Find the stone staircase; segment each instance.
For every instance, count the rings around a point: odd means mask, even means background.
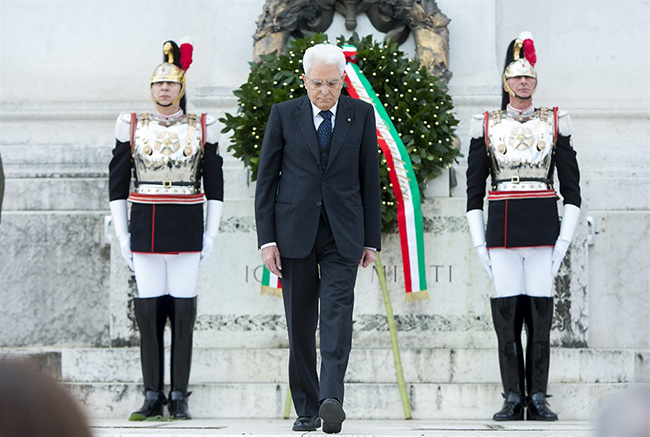
[[[191,412],[196,419],[282,418],[287,395],[287,371],[288,349],[282,348],[195,348],[190,390],[194,391],[190,399]],[[492,348],[465,349],[431,348],[405,348],[402,352],[403,367],[414,418],[428,420],[479,420],[489,418],[500,407],[501,401],[496,351]],[[142,403],[142,391],[138,348],[70,348],[43,350],[0,351],[0,354],[30,354],[60,378],[84,404],[90,418],[124,419]],[[640,364],[650,356],[650,351],[553,348],[549,391],[553,396],[549,402],[563,420],[589,420],[594,417],[603,401],[632,383],[648,381]],[[392,352],[389,348],[353,348],[346,379],[346,410],[350,419],[402,419],[403,411],[395,377]]]

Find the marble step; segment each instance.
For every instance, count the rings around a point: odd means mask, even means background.
[[[108,165],[112,156],[111,147],[95,147],[87,148],[76,145],[50,145],[46,146],[28,146],[32,149],[25,150],[23,146],[2,146],[3,167],[8,178],[41,178],[108,177]],[[224,170],[237,170],[248,173],[242,162],[229,156],[224,156]]]
[[[17,175],[14,169],[5,167],[5,194],[3,204],[3,211],[69,211],[108,210],[108,173],[98,173],[99,169],[86,168],[87,174],[67,174],[65,169],[58,174],[40,175],[33,169]],[[248,181],[248,172],[239,165],[224,168],[224,198],[229,203],[238,199],[253,199],[254,191]],[[108,168],[108,160],[103,167],[102,172]]]
[[[190,389],[193,393],[190,399],[191,411],[196,419],[221,418],[280,418],[283,414],[287,392],[286,362],[289,352],[284,348],[233,349],[195,348]],[[405,348],[402,352],[402,360],[413,417],[417,419],[447,420],[454,419],[465,420],[489,418],[501,405],[501,388],[495,350],[490,348],[477,349]],[[138,348],[74,349],[44,349],[0,350],[0,355],[29,355],[58,376],[84,404],[90,417],[108,419],[124,418],[142,403],[142,392]],[[650,356],[650,351],[553,348],[549,389],[551,406],[563,420],[590,420],[604,399],[632,384],[648,383],[643,366]],[[404,416],[395,377],[391,350],[386,348],[355,348],[352,353],[346,379],[346,406],[348,417],[358,419],[399,419]]]
[[[480,420],[449,420],[445,419],[431,420],[422,419],[406,420],[401,418],[393,420],[357,419],[347,419],[343,425],[343,435],[351,437],[472,437],[482,436],[497,437],[594,437],[594,425],[592,421],[572,421],[564,420],[542,423],[531,421],[494,422],[488,418]],[[189,421],[143,422],[129,422],[123,419],[95,419],[91,421],[91,428],[95,437],[149,437],[153,435],[160,437],[187,437],[204,436],[239,437],[243,435],[250,437],[295,437],[297,434],[291,430],[292,420],[278,419],[197,419]],[[308,434],[319,436],[325,435],[319,431]]]
[[[111,157],[112,143],[97,143],[98,139],[93,137],[65,143],[50,138],[32,139],[27,143],[13,142],[9,139],[2,139],[2,157],[6,183],[6,190],[3,205],[3,211],[55,210],[92,210],[105,209],[108,198],[108,167]],[[232,157],[224,145],[221,152],[224,158],[224,190],[227,199],[252,198],[253,193],[250,182],[250,173],[239,160]]]
[[[442,384],[467,384],[496,383],[500,382],[496,349],[489,348],[476,349],[472,348],[402,348],[401,356],[405,379],[408,383]],[[191,380],[193,384],[230,383],[286,383],[288,379],[287,372],[288,350],[284,348],[194,348]],[[641,366],[650,356],[649,351],[553,348],[549,378],[551,383],[564,384],[617,383],[648,382],[647,369]],[[141,381],[139,349],[134,347],[122,348],[69,348],[42,354],[50,357],[47,366],[57,363],[52,369],[62,380],[73,383],[137,383]],[[353,348],[345,380],[350,383],[392,383],[396,380],[391,348]],[[169,363],[169,347],[166,351],[166,363]]]
[[[228,419],[247,418],[270,419],[283,417],[288,388],[286,383],[208,383],[191,385],[190,410],[195,419]],[[413,418],[437,420],[468,420],[487,419],[500,409],[502,402],[500,383],[469,384],[439,384],[409,383],[407,387]],[[105,419],[124,419],[142,404],[142,385],[135,383],[70,383],[65,384],[83,404],[89,417]],[[629,386],[624,383],[590,383],[586,384],[550,383],[549,388],[551,408],[558,413],[562,420],[591,420],[605,400]],[[350,383],[346,385],[345,406],[348,419],[400,419],[405,417],[397,385],[386,383]],[[295,418],[295,411],[291,408],[290,416]]]
[[[80,112],[68,113],[66,117],[61,117],[60,114],[37,111],[32,113],[24,112],[2,112],[0,119],[0,128],[3,133],[0,143],[4,148],[16,146],[25,147],[26,151],[32,148],[58,146],[69,147],[79,146],[85,149],[104,148],[110,152],[115,143],[115,121],[120,111],[106,113],[96,112],[94,107],[87,112]],[[220,135],[219,141],[221,155],[229,155],[227,148],[230,144],[230,133]],[[214,114],[219,118],[224,114]]]

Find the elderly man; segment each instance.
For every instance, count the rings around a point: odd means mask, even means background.
[[[289,376],[291,392],[298,417],[293,426],[294,431],[315,431],[322,424],[325,433],[339,433],[345,416],[342,406],[344,394],[343,381],[351,348],[354,289],[358,266],[366,267],[373,262],[380,247],[380,197],[376,126],[372,105],[341,95],[344,78],[345,58],[340,48],[327,44],[319,44],[307,49],[303,59],[303,80],[308,95],[272,106],[264,138],[259,165],[255,204],[258,241],[265,266],[281,279],[290,346]],[[316,366],[315,333],[319,317],[320,298],[320,349],[321,355],[320,384]]]

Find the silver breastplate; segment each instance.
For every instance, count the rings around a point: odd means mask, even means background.
[[[137,122],[134,138],[133,156],[137,182],[135,192],[142,194],[195,194],[200,192],[199,167],[203,154],[202,141],[202,131],[197,115],[189,114],[176,120],[168,120],[146,113],[137,115]]]
[[[540,108],[531,116],[522,118],[510,116],[506,111],[494,111],[489,114],[487,133],[488,143],[488,153],[491,163],[492,191],[510,191],[523,190],[527,191],[546,190],[552,188],[553,181],[552,158],[555,132],[553,114],[552,110],[545,108]]]

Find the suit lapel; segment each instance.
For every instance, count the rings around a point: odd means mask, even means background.
[[[312,109],[309,98],[306,96],[301,98],[296,107],[295,114],[296,121],[307,146],[318,162],[320,159],[320,151],[319,142],[314,125]]]
[[[350,127],[354,121],[354,111],[352,105],[350,105],[345,97],[341,96],[339,99],[339,106],[337,110],[335,125],[332,135],[330,153],[327,168],[331,165],[336,156],[340,150],[349,131]]]

